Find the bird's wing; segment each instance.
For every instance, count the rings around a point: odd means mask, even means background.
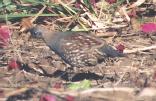
[[[70,50],[81,51],[87,51],[85,50],[89,51],[93,49],[96,49],[103,46],[105,42],[101,40],[100,39],[95,37],[82,32],[76,32],[78,33],[74,33],[67,36],[61,40],[61,47],[65,47]]]
[[[97,58],[93,55],[95,54],[91,54],[95,51],[91,51],[93,50],[103,46],[104,42],[105,41],[100,40],[97,38],[93,36],[91,36],[85,33],[80,33],[81,32],[77,33],[73,33],[72,35],[72,33],[65,36],[66,37],[61,38],[60,43],[60,49],[62,54],[61,54],[64,60],[65,60],[69,63],[73,65],[80,66],[87,64],[90,65],[95,65],[97,62]]]

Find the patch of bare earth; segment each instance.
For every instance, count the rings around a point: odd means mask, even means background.
[[[2,65],[0,71],[0,77],[1,81],[0,86],[2,92],[0,92],[2,97],[0,100],[16,101],[18,99],[17,95],[22,96],[22,94],[30,98],[26,101],[37,101],[42,92],[48,92],[59,96],[63,98],[58,98],[58,100],[62,101],[65,95],[70,95],[74,96],[76,101],[156,101],[156,89],[145,88],[147,87],[151,87],[155,88],[156,82],[155,84],[156,74],[155,70],[156,66],[156,51],[151,49],[151,50],[135,52],[136,53],[125,54],[125,57],[113,59],[111,59],[106,62],[99,64],[95,67],[86,67],[79,69],[77,68],[73,74],[73,81],[78,82],[84,79],[88,79],[92,81],[92,88],[88,90],[82,91],[67,91],[67,84],[72,81],[68,79],[70,75],[66,70],[68,65],[62,61],[60,57],[58,56],[48,48],[42,40],[31,39],[28,33],[18,34],[14,32],[10,45],[5,54],[1,54],[0,61]],[[156,44],[156,41],[150,37],[142,35],[143,34],[129,35],[124,33],[124,36],[117,37],[112,40],[113,44],[115,45],[120,42],[120,43],[124,44],[127,50],[131,50],[139,47],[140,48],[148,47]],[[9,59],[13,58],[15,55],[22,63],[23,70],[18,70],[8,71],[6,67]],[[56,89],[55,85],[59,85],[59,89]],[[31,93],[29,94],[26,93],[30,90]],[[106,37],[102,39],[108,40]],[[13,98],[16,100],[8,100]]]

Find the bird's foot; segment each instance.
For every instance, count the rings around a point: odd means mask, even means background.
[[[70,67],[69,67],[65,70],[68,75],[68,79],[69,81],[73,81],[73,77],[75,76],[75,72],[74,68]]]

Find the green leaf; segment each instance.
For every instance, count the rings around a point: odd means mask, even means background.
[[[82,82],[78,83],[73,83],[69,84],[68,88],[72,90],[77,90],[82,89],[80,90],[85,89],[87,89],[91,87],[91,81],[87,80],[83,80]]]
[[[12,11],[16,9],[16,5],[9,5],[5,8],[9,11]]]
[[[5,8],[9,11],[15,10],[16,9],[16,5],[13,5],[11,1],[12,0],[3,0],[3,4],[5,5],[2,5],[7,7]]]
[[[11,4],[11,0],[3,0],[4,5],[6,5],[6,6],[10,4]]]
[[[127,0],[119,0],[111,6],[110,9],[115,8],[119,6]]]
[[[47,4],[46,0],[21,0],[26,3],[39,4]]]
[[[0,0],[0,8],[4,7],[3,6],[3,4]]]

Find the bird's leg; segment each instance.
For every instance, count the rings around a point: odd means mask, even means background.
[[[68,80],[71,81],[72,81],[74,76],[75,76],[75,67],[69,67],[65,70],[68,75]]]

